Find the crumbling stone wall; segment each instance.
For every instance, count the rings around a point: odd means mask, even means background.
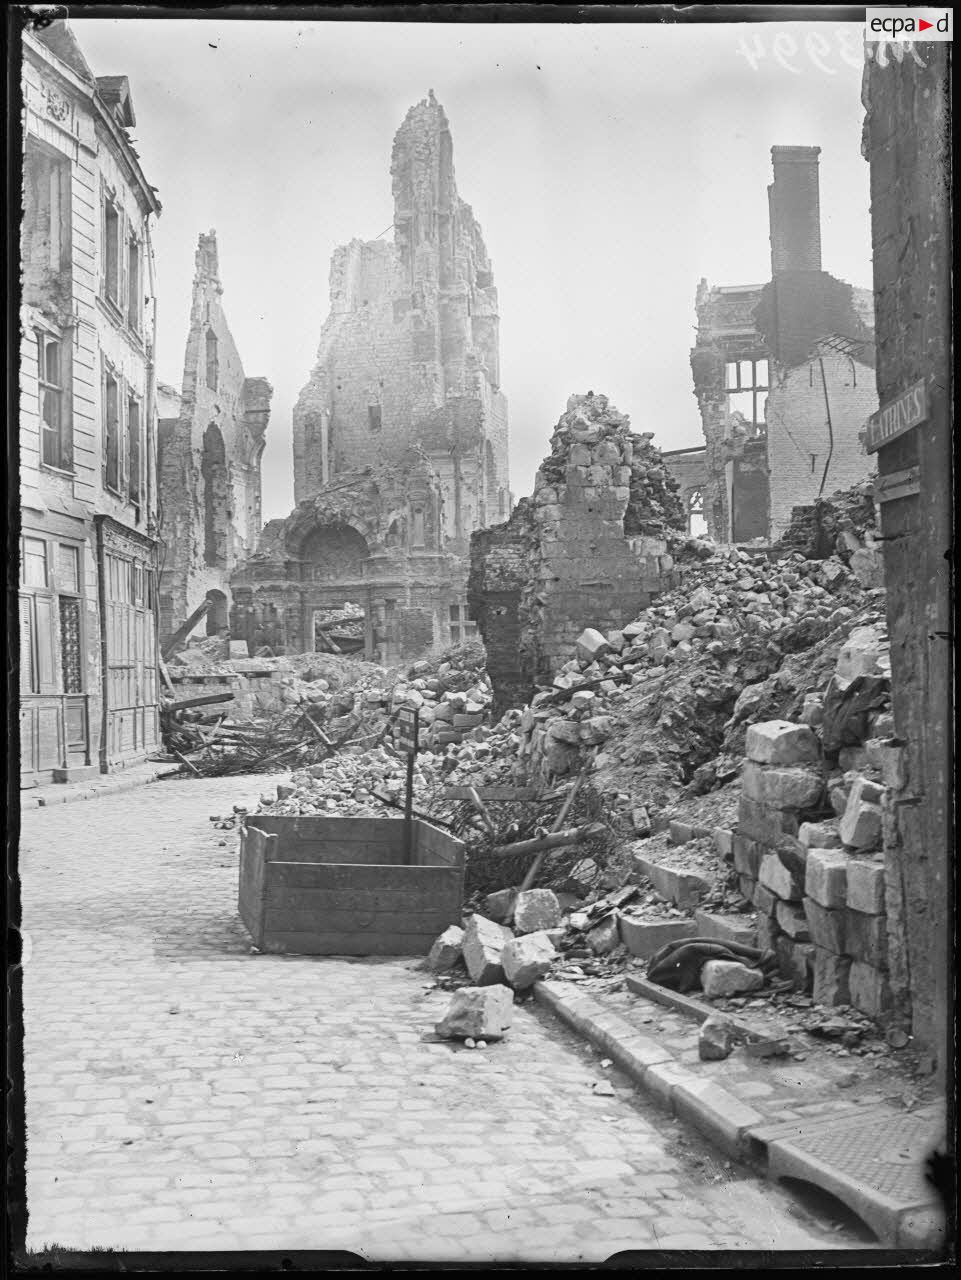
[[[468,595],[470,610],[488,650],[488,669],[495,691],[495,708],[528,701],[537,683],[549,683],[586,625],[608,631],[628,623],[673,581],[665,533],[685,529],[686,518],[677,490],[649,436],[631,433],[629,419],[610,405],[606,396],[590,394],[572,397],[551,438],[551,453],[539,467],[531,499],[522,501],[506,525],[472,536]]]
[[[162,509],[162,569],[160,587],[161,639],[166,638],[210,595],[218,604],[208,615],[208,630],[225,625],[230,599],[230,574],[255,543],[261,527],[261,466],[272,388],[264,377],[246,377],[223,311],[216,236],[214,231],[199,236],[181,394],[176,418],[161,415],[159,472]],[[176,399],[167,392],[165,399],[168,414]]]
[[[868,45],[862,96],[867,111],[862,150],[871,167],[872,231],[877,328],[877,385],[881,405],[888,405],[921,378],[925,381],[929,412],[924,423],[884,445],[877,454],[880,479],[906,471],[917,476],[917,492],[881,503],[896,745],[903,744],[901,764],[888,776],[883,818],[890,975],[896,1012],[921,1043],[930,1046],[943,1073],[951,1061],[949,955],[950,899],[948,779],[951,775],[949,559],[951,542],[951,388],[950,366],[951,228],[949,209],[949,49],[946,44]]]
[[[383,663],[415,657],[444,638],[441,621],[465,590],[463,567],[445,548],[441,520],[442,496],[439,478],[420,451],[410,449],[391,464],[342,474],[339,483],[300,503],[288,518],[267,523],[257,548],[232,575],[232,636],[246,640],[252,654],[265,645],[275,653],[309,652],[315,650],[314,616],[352,604],[362,608],[365,620],[365,656]]]

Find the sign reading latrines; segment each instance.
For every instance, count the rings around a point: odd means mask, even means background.
[[[865,450],[871,454],[927,419],[928,414],[926,385],[923,379],[915,383],[893,401],[883,407],[869,418],[865,436]]]

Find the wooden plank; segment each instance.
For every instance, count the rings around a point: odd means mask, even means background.
[[[295,888],[270,882],[265,895],[268,912],[277,909],[302,908],[311,912],[316,920],[322,920],[327,912],[393,913],[434,911],[440,908],[442,900],[457,899],[458,876],[447,884],[384,890],[354,889],[343,886],[336,888]]]
[[[926,381],[921,379],[908,388],[903,393],[887,404],[883,406],[868,419],[865,436],[865,449],[868,454],[876,452],[885,445],[898,438],[927,419],[928,413]]]
[[[246,824],[268,832],[279,834],[284,842],[290,839],[330,840],[340,838],[359,840],[368,838],[399,839],[395,832],[398,821],[392,818],[340,817],[330,817],[309,815],[293,817],[257,814],[249,817]]]
[[[262,947],[264,933],[266,869],[269,855],[278,841],[276,835],[269,835],[255,830],[251,831],[242,828],[240,835],[239,882],[238,904],[241,917],[257,947]]]
[[[460,868],[370,864],[309,864],[265,859],[268,863],[267,892],[280,885],[301,890],[314,889],[343,889],[372,892],[391,889],[404,890],[417,889],[423,885],[426,893],[436,886],[436,892],[452,879],[459,880],[461,876]]]
[[[888,473],[880,476],[875,480],[873,495],[876,503],[881,504],[902,498],[916,495],[920,493],[920,469],[918,465],[892,473]]]
[[[439,908],[417,911],[379,911],[347,910],[318,913],[308,907],[291,904],[285,906],[268,904],[265,920],[265,932],[267,936],[287,932],[314,932],[320,935],[331,932],[347,935],[354,934],[374,938],[381,935],[408,932],[437,936],[451,924],[459,922],[459,912]]]
[[[343,842],[336,844],[319,843],[312,845],[304,843],[280,845],[276,854],[271,860],[286,865],[325,866],[336,865],[350,867],[388,867],[401,865],[402,850],[396,842],[388,844],[369,843],[357,844]]]
[[[396,956],[426,955],[436,937],[436,933],[410,933],[402,932],[372,936],[360,936],[355,933],[316,933],[305,931],[278,931],[265,935],[263,950],[270,953],[311,955]]]
[[[414,842],[415,860],[418,866],[447,865],[457,867],[463,867],[465,852],[464,842],[421,820],[414,822]]]

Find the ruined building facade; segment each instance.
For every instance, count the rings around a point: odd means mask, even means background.
[[[94,76],[67,23],[61,20],[23,34],[24,124],[20,389],[21,530],[19,580],[21,773],[24,782],[64,782],[142,760],[159,742],[155,617],[157,491],[150,221],[161,209],[128,134],[136,121],[127,78]]]
[[[818,147],[772,147],[774,181],[769,187],[772,280],[764,284],[711,287],[702,278],[696,294],[697,336],[690,360],[705,440],[703,510],[709,533],[720,542],[774,541],[787,527],[794,506],[807,504],[866,478],[873,468],[863,444],[864,425],[878,404],[874,379],[873,316],[871,292],[845,283],[821,269]]]
[[[394,211],[394,241],[352,242],[335,250],[330,271],[330,313],[322,331],[317,361],[294,409],[295,511],[285,520],[268,523],[256,552],[233,577],[233,634],[294,652],[315,648],[314,620],[347,603],[363,607],[366,620],[365,653],[384,661],[417,653],[433,643],[462,639],[472,628],[465,605],[470,533],[509,515],[507,404],[499,386],[497,295],[487,252],[473,212],[456,191],[448,119],[432,95],[410,109],[395,138],[391,165]]]
[[[261,467],[272,389],[264,377],[247,377],[225,318],[215,231],[198,236],[189,330],[185,351],[182,386],[179,398],[166,387],[160,395],[159,461],[162,522],[161,526],[160,631],[164,641],[207,599],[211,606],[206,616],[207,634],[217,634],[229,626],[230,575],[255,544],[261,528]]]

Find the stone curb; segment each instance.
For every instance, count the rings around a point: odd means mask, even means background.
[[[678,1062],[673,1054],[652,1038],[636,1032],[625,1020],[604,1010],[595,1000],[564,983],[541,979],[533,988],[535,1001],[604,1052],[640,1087],[678,1118],[694,1126],[725,1153],[748,1163],[769,1178],[785,1173],[841,1195],[889,1247],[936,1249],[943,1245],[943,1225],[939,1225],[937,1205],[908,1209],[869,1187],[858,1184],[853,1204],[851,1181],[799,1146],[790,1145],[789,1157],[774,1140],[769,1155],[768,1140],[780,1136],[779,1126],[714,1082],[696,1075]],[[686,1008],[682,998],[665,1002],[703,1020],[703,1011]],[[793,1134],[799,1129],[796,1121],[783,1122]],[[864,1112],[864,1120],[877,1119],[877,1112]]]
[[[50,786],[20,793],[20,806],[21,810],[42,808],[97,798],[102,796],[136,789],[154,782],[158,780],[159,772],[152,773],[134,777],[126,776],[105,777],[89,784]]]

